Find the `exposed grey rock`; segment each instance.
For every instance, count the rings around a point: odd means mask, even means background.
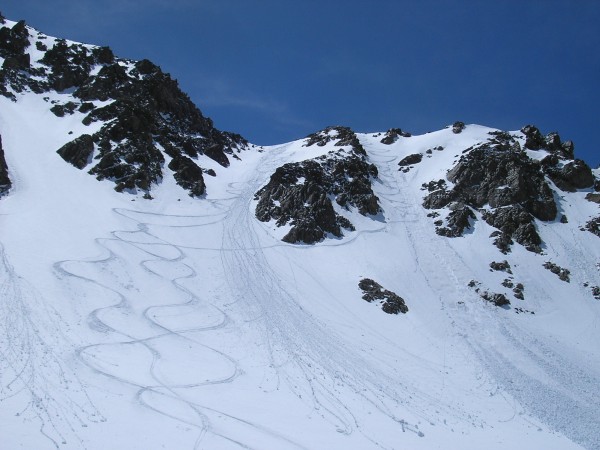
[[[63,159],[79,169],[82,169],[90,163],[94,148],[94,144],[92,136],[84,134],[60,148],[57,152]]]
[[[584,229],[594,234],[599,237],[600,237],[600,216],[590,220],[585,224],[585,228]]]
[[[57,104],[50,108],[50,111],[58,117],[63,117],[67,114],[71,115],[72,114],[73,114],[78,105],[76,103],[72,102],[68,102],[64,104]]]
[[[2,145],[2,139],[0,135],[0,197],[7,193],[10,188],[11,188],[12,184],[8,174],[8,167],[5,159],[3,146]]]
[[[481,283],[475,280],[471,280],[468,284],[468,287],[473,288],[476,293],[482,298],[487,301],[497,306],[503,306],[510,305],[510,302],[504,294],[494,293],[490,292],[487,290],[480,289]]]
[[[588,193],[585,198],[587,200],[591,202],[598,203],[600,204],[600,193]]]
[[[532,125],[526,125],[520,130],[525,136],[525,147],[532,150],[538,150],[545,146],[545,140],[543,136],[538,128]]]
[[[487,301],[494,304],[496,306],[501,306],[510,305],[510,301],[508,299],[504,294],[498,293],[492,293],[488,291],[484,291],[479,293],[482,298]]]
[[[561,190],[571,192],[581,189],[591,187],[595,184],[595,179],[590,167],[583,161],[576,158],[575,160],[566,164],[562,168],[556,167],[547,167],[546,172],[552,180]]]
[[[545,263],[544,263],[543,267],[549,270],[553,273],[557,275],[561,280],[566,282],[570,282],[570,271],[567,269],[561,267],[556,264],[549,261]]]
[[[539,129],[532,125],[527,125],[520,130],[525,136],[525,147],[532,150],[546,149],[551,153],[563,159],[573,159],[574,155],[574,145],[572,141],[561,142],[561,139],[558,133],[554,132],[549,133],[545,136],[542,135]]]
[[[419,153],[417,154],[412,154],[405,157],[397,164],[402,167],[407,166],[408,166],[420,163],[422,161],[423,155]]]
[[[390,145],[394,143],[398,140],[399,137],[411,137],[411,134],[407,132],[403,131],[399,128],[392,128],[387,131],[385,135],[381,140],[380,142],[386,145]]]
[[[483,218],[488,224],[497,228],[502,232],[494,243],[505,254],[509,249],[506,244],[510,245],[511,237],[528,250],[537,253],[541,252],[541,240],[533,222],[533,215],[527,212],[521,205],[498,208],[492,211],[483,213]]]
[[[439,209],[454,203],[463,204],[475,210],[486,206],[490,207],[483,213],[484,220],[502,231],[495,243],[504,252],[509,251],[513,238],[532,251],[540,252],[541,240],[534,226],[534,217],[543,220],[555,220],[557,209],[552,191],[546,182],[541,165],[530,159],[511,135],[504,132],[491,132],[492,137],[486,142],[465,150],[459,161],[448,173],[447,178],[455,184],[451,190],[447,190],[445,184],[440,182],[432,182],[423,185],[431,192],[424,198],[423,207],[430,209]],[[463,235],[459,233],[447,233],[450,237]]]
[[[4,27],[0,28],[0,56],[6,58],[24,54],[25,49],[29,46],[29,33],[26,27],[25,21],[18,21],[12,28]]]
[[[495,261],[490,263],[490,268],[495,271],[502,271],[507,273],[512,274],[511,266],[510,266],[509,262],[505,260],[500,262],[495,262]]]
[[[466,127],[464,123],[460,121],[458,121],[454,123],[452,127],[452,130],[454,134],[460,134],[465,128]]]
[[[202,173],[202,169],[189,158],[182,155],[180,155],[173,158],[168,167],[173,170],[175,179],[178,184],[189,191],[189,195],[193,197],[199,197],[205,193],[205,185]]]
[[[393,292],[383,288],[380,284],[369,278],[367,278],[360,280],[359,287],[363,292],[362,298],[368,302],[380,302],[383,311],[389,314],[407,313],[408,309],[404,299]]]
[[[0,70],[0,94],[15,99],[13,92],[28,90],[40,93],[73,89],[73,96],[82,101],[53,105],[51,111],[59,117],[78,111],[86,115],[82,121],[86,126],[99,120],[105,124],[91,137],[99,149],[97,163],[90,172],[99,178],[114,181],[118,191],[140,189],[147,192],[162,179],[164,167],[163,151],[174,159],[185,156],[193,159],[204,154],[225,167],[229,165],[229,157],[249,146],[241,136],[216,130],[211,120],[205,117],[180,89],[176,81],[149,60],[134,62],[116,58],[109,47],[93,47],[58,39],[49,47],[37,40],[35,48],[45,53],[41,59],[42,67],[31,68],[24,51],[29,44],[29,34],[23,21],[11,28],[0,28],[0,55],[5,59],[5,67]],[[185,184],[195,197],[205,187],[197,185],[191,188],[189,182],[179,174],[176,179],[178,183]],[[106,101],[110,104],[96,108],[93,101]]]
[[[464,230],[472,228],[471,222],[477,219],[470,207],[458,202],[450,205],[451,212],[447,215],[447,227],[441,227],[436,228],[436,234],[448,237],[458,237],[464,235]]]
[[[278,227],[289,223],[293,226],[283,240],[292,243],[315,243],[325,238],[328,233],[337,237],[342,237],[342,229],[353,230],[354,226],[347,219],[335,212],[331,199],[344,209],[356,208],[361,215],[377,215],[380,211],[379,200],[372,191],[371,179],[377,177],[377,168],[367,162],[364,150],[355,135],[350,129],[339,127],[331,127],[307,137],[307,146],[314,145],[322,146],[329,142],[336,141],[335,146],[349,146],[349,149],[342,149],[314,159],[296,163],[286,164],[278,168],[264,187],[254,195],[257,200],[256,217],[262,221],[275,220]]]
[[[524,292],[523,294],[524,289],[525,289],[523,284],[521,283],[517,283],[513,290],[514,297],[521,300],[524,300]]]

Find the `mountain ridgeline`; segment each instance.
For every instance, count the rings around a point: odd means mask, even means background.
[[[168,173],[192,197],[202,197],[207,191],[206,175],[217,176],[215,170],[202,168],[207,157],[225,170],[244,151],[258,151],[240,135],[217,130],[181,90],[176,81],[149,60],[133,61],[116,57],[110,49],[48,37],[22,22],[9,22],[0,15],[0,56],[3,60],[0,76],[0,94],[16,103],[25,92],[42,96],[56,117],[76,116],[89,131],[72,136],[55,152],[78,170],[85,170],[98,179],[112,181],[117,192],[141,193],[150,200],[152,191]],[[587,200],[598,203],[600,183],[588,165],[575,157],[573,142],[563,142],[557,133],[542,134],[535,126],[527,125],[518,132],[491,131],[487,138],[465,148],[443,177],[422,182],[423,206],[433,220],[436,233],[449,238],[464,236],[479,219],[491,226],[493,243],[503,253],[509,253],[515,242],[536,253],[543,253],[544,243],[538,232],[536,221],[566,223],[570,220],[557,205],[556,197],[588,189]],[[328,238],[342,238],[345,231],[355,231],[352,211],[372,220],[385,220],[385,213],[373,188],[378,181],[378,169],[356,133],[345,127],[330,127],[302,139],[302,147],[325,147],[320,155],[283,165],[275,170],[269,180],[255,195],[257,220],[289,228],[283,238],[284,242],[313,244]],[[426,158],[445,149],[441,144],[417,153],[399,155],[398,169],[406,176]],[[380,139],[381,145],[401,147],[413,137],[399,128],[392,128]],[[10,173],[4,154],[0,140],[0,196],[11,188]],[[599,235],[599,217],[590,217],[580,228]],[[457,138],[469,126],[457,121],[450,129]]]
[[[119,58],[111,49],[52,37],[0,15],[0,424],[0,448],[69,449],[315,448],[372,449],[490,448],[599,449],[600,368],[600,168],[591,168],[576,156],[574,143],[529,124],[511,131],[460,122],[420,135],[398,128],[367,133],[332,125],[295,141],[269,146],[254,145],[238,134],[217,130],[169,75],[152,62]]]
[[[202,170],[197,157],[204,155],[226,168],[230,163],[229,159],[248,147],[247,141],[238,135],[217,130],[210,119],[203,116],[201,112],[179,88],[177,82],[148,60],[132,61],[115,57],[110,48],[86,45],[48,37],[25,25],[23,21],[8,27],[3,17],[0,32],[0,56],[4,59],[0,73],[0,94],[17,102],[19,95],[29,91],[45,97],[50,93],[67,93],[64,101],[47,99],[49,110],[58,117],[78,115],[84,125],[100,124],[97,131],[83,134],[76,137],[57,150],[61,157],[79,169],[86,169],[100,180],[106,179],[114,182],[116,190],[134,192],[140,189],[148,198],[153,185],[159,184],[166,170],[171,171],[179,185],[193,196],[202,196],[205,191],[204,174],[214,175],[214,171]]]

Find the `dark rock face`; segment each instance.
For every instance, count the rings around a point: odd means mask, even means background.
[[[502,271],[507,273],[512,274],[511,266],[510,266],[509,262],[505,260],[500,262],[495,262],[495,261],[490,263],[490,268],[495,271]]]
[[[454,123],[452,127],[452,130],[454,134],[460,134],[465,128],[466,127],[464,123],[460,121],[458,121]]]
[[[510,301],[508,299],[504,294],[496,293],[491,292],[487,290],[482,290],[480,282],[472,280],[468,283],[468,287],[473,288],[478,295],[483,299],[497,306],[501,307],[505,306],[510,305]]]
[[[552,191],[546,182],[541,165],[530,159],[522,150],[517,140],[507,133],[501,132],[494,132],[488,141],[465,150],[458,163],[448,172],[447,177],[455,186],[448,191],[443,180],[434,184],[430,183],[423,186],[430,192],[424,199],[424,208],[437,209],[452,206],[453,211],[463,211],[450,216],[455,223],[457,219],[466,226],[465,217],[475,218],[473,211],[469,214],[465,209],[465,205],[476,210],[488,205],[490,209],[483,212],[483,218],[491,225],[501,230],[502,234],[495,244],[504,252],[509,251],[513,238],[532,251],[539,252],[541,241],[533,223],[535,218],[547,221],[556,218],[557,210]],[[454,227],[455,232],[443,234],[449,236],[460,236],[466,227]]]
[[[588,193],[585,198],[588,201],[600,204],[600,194],[598,193]]]
[[[337,237],[342,237],[342,229],[355,230],[350,221],[336,212],[332,203],[332,198],[341,207],[347,210],[355,207],[361,215],[377,215],[380,211],[379,200],[372,191],[371,179],[378,176],[377,168],[366,161],[366,153],[360,144],[356,136],[350,129],[341,127],[331,127],[307,137],[306,146],[315,145],[323,146],[332,141],[336,141],[335,146],[351,148],[330,152],[326,155],[314,159],[296,163],[285,164],[277,169],[267,184],[254,195],[257,200],[256,216],[260,221],[267,222],[274,219],[279,227],[291,222],[292,228],[283,240],[290,243],[315,243],[325,238],[328,233]]]
[[[411,137],[411,134],[407,132],[403,131],[399,128],[392,128],[387,131],[385,135],[381,140],[380,142],[386,145],[390,145],[396,142],[399,138],[400,137]]]
[[[451,212],[447,215],[447,226],[441,226],[444,222],[436,223],[436,233],[439,235],[449,237],[458,237],[463,235],[465,230],[472,228],[471,222],[476,220],[476,217],[470,207],[458,202],[450,205]]]
[[[389,314],[408,313],[408,308],[403,298],[402,298],[393,292],[383,288],[380,284],[371,279],[366,278],[359,281],[359,287],[363,292],[363,299],[368,302],[380,302],[383,311]]]
[[[1,136],[0,137],[0,197],[7,193],[9,189],[10,189],[12,185],[10,179],[8,175],[8,167],[5,159]]]
[[[480,296],[485,300],[492,303],[496,306],[501,306],[510,305],[510,301],[508,299],[504,294],[496,293],[491,293],[487,291],[485,291],[480,293]]]
[[[541,249],[540,245],[542,242],[534,224],[534,217],[521,206],[517,205],[494,209],[496,210],[490,212],[484,212],[483,217],[488,224],[499,229],[500,233],[497,238],[493,243],[504,253],[508,253],[512,244],[512,237],[520,244],[530,251],[540,253]]]
[[[521,300],[524,300],[524,292],[523,292],[525,288],[523,284],[521,283],[517,283],[513,290],[514,297]]]
[[[0,29],[0,55],[4,57],[4,58],[23,54],[25,50],[29,45],[29,34],[24,21],[20,21],[11,28],[4,27]]]
[[[92,136],[85,134],[59,148],[57,152],[63,159],[79,169],[82,169],[90,163],[94,148],[94,144]]]
[[[568,282],[570,282],[570,271],[567,269],[561,267],[549,261],[545,263],[544,263],[543,267],[555,274],[563,281]]]
[[[412,154],[407,156],[401,160],[398,164],[400,167],[408,166],[420,163],[422,161],[423,155],[419,153],[420,154]]]
[[[600,216],[595,218],[594,218],[589,221],[585,224],[585,228],[582,228],[582,230],[586,230],[594,234],[599,237],[600,237]]]
[[[525,148],[535,150],[546,149],[551,153],[563,159],[574,159],[574,145],[572,141],[561,142],[560,136],[556,132],[552,132],[545,136],[543,136],[539,129],[532,125],[527,125],[520,130],[525,136]]]
[[[583,161],[575,158],[575,160],[565,165],[561,168],[556,166],[546,167],[546,172],[555,184],[563,191],[574,192],[578,189],[582,189],[592,187],[596,181],[590,167]]]
[[[78,113],[86,114],[82,122],[87,125],[100,120],[105,125],[91,136],[99,151],[90,172],[99,178],[115,181],[117,191],[138,189],[147,192],[162,179],[165,153],[178,162],[172,164],[182,169],[175,172],[176,181],[194,197],[205,190],[201,174],[187,162],[205,155],[225,167],[230,164],[228,156],[247,148],[248,142],[239,135],[216,130],[210,119],[204,117],[200,111],[180,89],[176,81],[147,59],[137,62],[116,58],[108,47],[92,47],[59,39],[50,47],[40,40],[35,42],[36,49],[44,52],[43,58],[33,66],[24,51],[30,44],[31,37],[23,21],[11,28],[0,27],[0,55],[6,59],[0,74],[0,94],[15,99],[15,94],[28,90],[39,93],[71,89],[76,100],[51,106],[51,111],[59,117]],[[83,143],[73,141],[73,146],[61,149],[61,156],[77,161],[76,166],[83,165],[82,157],[72,154]],[[96,107],[94,103],[99,101],[110,104]],[[194,181],[189,180],[193,171]]]
[[[205,185],[202,173],[202,169],[189,158],[185,156],[177,156],[169,163],[168,167],[173,170],[176,181],[178,184],[189,191],[189,195],[198,197],[205,193]]]

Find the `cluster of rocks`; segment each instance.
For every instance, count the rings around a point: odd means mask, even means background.
[[[4,154],[2,143],[2,139],[0,135],[0,196],[4,195],[10,189],[12,184],[8,174],[8,169]]]
[[[407,313],[408,309],[404,299],[393,292],[383,288],[380,284],[369,278],[366,278],[359,281],[359,287],[363,292],[363,299],[368,302],[377,302],[380,304],[383,311],[389,314]]]
[[[430,209],[450,208],[446,226],[438,226],[436,232],[441,235],[452,237],[462,236],[476,218],[475,212],[479,211],[486,222],[497,229],[492,235],[495,245],[504,253],[508,253],[514,240],[533,252],[541,252],[542,241],[537,231],[534,220],[551,221],[557,217],[557,207],[552,190],[547,182],[546,175],[561,189],[570,191],[592,186],[595,181],[590,168],[581,159],[564,163],[564,158],[573,157],[573,146],[572,142],[562,143],[557,133],[551,133],[545,137],[533,125],[522,128],[525,139],[525,148],[534,149],[546,148],[550,154],[540,162],[529,158],[518,137],[505,132],[492,132],[488,140],[465,150],[457,163],[447,174],[447,179],[455,185],[449,190],[444,180],[433,181],[422,186],[429,191],[423,202],[424,207]]]
[[[530,314],[534,315],[535,313],[536,312],[532,311],[522,308],[519,307],[515,308],[514,309],[515,313],[520,314]]]
[[[600,216],[597,217],[592,219],[588,221],[582,229],[582,230],[586,230],[590,232],[599,237],[600,237]]]
[[[371,180],[379,175],[375,165],[368,163],[364,149],[353,131],[344,127],[331,127],[307,137],[306,146],[316,145],[323,146],[335,140],[335,146],[343,147],[320,157],[296,163],[289,163],[277,168],[267,184],[254,195],[258,202],[256,208],[256,217],[264,223],[275,219],[277,227],[291,224],[291,229],[282,240],[291,243],[315,243],[330,235],[337,237],[343,236],[342,229],[354,230],[353,223],[335,211],[332,200],[341,207],[347,210],[354,207],[363,216],[377,215],[381,211],[379,200],[372,190]]]
[[[45,44],[46,37],[39,34],[35,46],[45,54],[38,63],[32,65],[26,50],[32,39],[23,21],[11,27],[0,27],[0,56],[6,59],[0,72],[0,94],[14,99],[16,93],[28,90],[38,93],[71,90],[73,100],[65,103],[52,103],[50,110],[59,117],[80,113],[84,126],[100,121],[103,125],[99,131],[79,136],[58,150],[59,155],[79,169],[92,166],[89,172],[98,178],[114,181],[116,191],[141,189],[148,195],[153,185],[161,182],[165,169],[166,156],[171,160],[167,166],[173,173],[178,184],[188,191],[191,196],[201,196],[205,190],[203,170],[198,163],[198,155],[205,155],[226,168],[230,163],[229,159],[247,147],[249,143],[239,135],[218,131],[212,124],[180,89],[176,81],[149,60],[135,62],[117,58],[108,47],[95,47],[59,40]]]
[[[512,274],[512,272],[511,267],[507,260],[503,260],[505,261],[498,262],[494,261],[489,264],[491,270],[496,271],[502,271],[507,273]]]
[[[524,294],[523,292],[525,288],[523,284],[521,283],[517,283],[515,284],[511,277],[510,277],[503,280],[502,285],[504,287],[512,290],[514,297],[521,300],[524,300]]]
[[[466,127],[466,125],[461,121],[456,121],[452,126],[452,132],[455,134],[460,134]]]
[[[422,161],[423,155],[419,153],[415,154],[412,154],[405,157],[397,164],[400,166],[400,170],[404,172],[405,173],[409,171],[414,165],[419,163]]]
[[[495,305],[501,307],[510,305],[510,300],[504,294],[500,293],[494,293],[480,288],[480,283],[472,279],[467,285],[475,290],[475,291],[482,299]]]
[[[386,145],[390,145],[394,143],[401,137],[412,137],[411,133],[406,132],[398,128],[392,128],[387,131],[383,137],[380,142]]]
[[[549,261],[548,261],[544,263],[543,267],[550,271],[558,276],[560,280],[567,282],[570,282],[570,272],[568,269],[564,268],[561,267],[556,264]]]

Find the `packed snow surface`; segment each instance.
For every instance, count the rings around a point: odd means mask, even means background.
[[[490,242],[491,227],[479,219],[465,237],[451,239],[437,235],[424,207],[422,184],[445,177],[464,149],[486,140],[491,129],[471,124],[459,135],[450,128],[420,136],[403,137],[391,145],[380,144],[380,134],[357,135],[379,175],[372,184],[384,213],[369,218],[346,210],[357,230],[314,245],[292,245],[280,241],[286,230],[255,219],[255,195],[279,166],[320,156],[336,148],[332,145],[304,147],[305,140],[245,151],[226,169],[207,160],[202,166],[218,173],[208,184],[205,198],[191,198],[167,175],[146,201],[141,195],[115,192],[111,181],[100,181],[64,162],[55,152],[66,142],[103,124],[82,126],[80,113],[58,119],[49,110],[49,100],[69,101],[70,93],[20,95],[15,103],[0,96],[0,133],[14,187],[0,202],[0,449],[9,449],[380,449],[600,449],[600,303],[591,296],[589,286],[600,285],[598,238],[578,226],[597,213],[597,205],[584,199],[587,191],[555,194],[561,214],[569,216],[569,224],[535,222],[545,243],[544,254],[531,253],[516,243],[511,254],[503,255]],[[490,270],[489,262],[507,259],[516,281],[525,284],[525,301],[511,299],[512,306],[501,309],[484,300],[468,285],[471,280],[510,295],[500,284],[507,274]],[[369,277],[405,298],[409,313],[391,316],[361,298],[358,281]],[[413,153],[424,153],[423,161],[407,172],[398,171],[398,161]],[[572,271],[569,284],[542,267],[549,260]]]

